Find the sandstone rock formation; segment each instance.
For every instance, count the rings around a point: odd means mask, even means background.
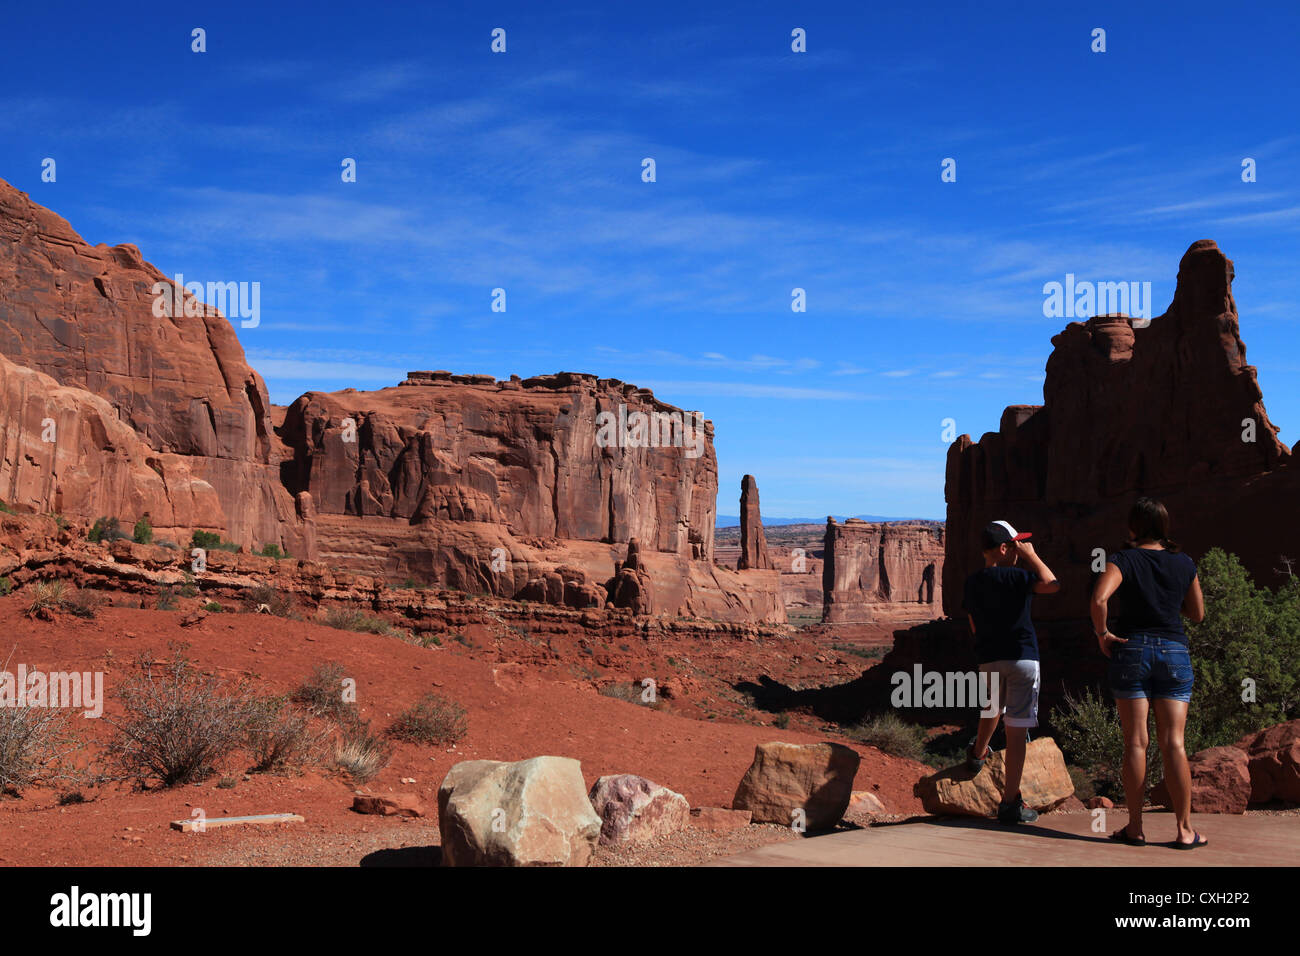
[[[945,533],[944,526],[937,522],[905,522],[871,523],[851,518],[840,524],[828,516],[823,547],[823,620],[828,623],[872,621],[871,604],[912,603],[933,607],[937,613],[942,601],[941,587]]]
[[[973,775],[961,765],[924,778],[916,784],[915,795],[920,797],[927,814],[990,817],[996,815],[1005,783],[1005,751],[994,751],[977,774]],[[1027,806],[1040,812],[1056,808],[1074,794],[1074,788],[1062,754],[1051,737],[1041,737],[1028,743],[1020,793]]]
[[[1250,799],[1251,803],[1262,803],[1276,800],[1300,802],[1300,719],[1267,728],[1238,742],[1235,746],[1246,751],[1251,784]]]
[[[771,742],[756,746],[754,760],[739,784],[733,803],[734,809],[749,810],[755,823],[774,823],[789,826],[799,820],[798,811],[802,811],[802,823],[809,832],[834,827],[843,817],[851,799],[853,781],[860,762],[858,754],[849,747],[833,743],[801,745],[782,742]]]
[[[0,499],[11,505],[42,513],[147,516],[159,534],[197,527],[222,527],[225,514],[214,487],[191,472],[192,457],[155,451],[121,420],[107,401],[80,388],[61,386],[48,375],[17,365],[0,355],[0,478]]]
[[[741,548],[737,566],[737,570],[758,569],[771,570],[774,566],[769,557],[761,518],[758,488],[753,475],[745,475],[742,480],[742,488],[740,502],[740,522]]]
[[[593,808],[602,821],[599,840],[601,845],[657,841],[680,830],[689,823],[690,806],[682,795],[634,774],[620,774],[598,778],[589,795]]]
[[[1047,363],[1043,406],[1008,406],[997,429],[974,443],[964,434],[949,449],[947,467],[947,545],[943,573],[946,614],[958,616],[964,579],[981,564],[977,533],[990,520],[1003,519],[1034,534],[1035,547],[1061,578],[1062,594],[1035,607],[1036,617],[1086,618],[1093,550],[1112,551],[1124,545],[1127,510],[1141,493],[1160,497],[1171,511],[1173,535],[1194,558],[1216,545],[1236,554],[1259,581],[1272,585],[1280,557],[1300,536],[1300,468],[1268,419],[1253,367],[1247,364],[1231,287],[1235,268],[1212,240],[1193,243],[1180,262],[1174,300],[1166,312],[1141,329],[1119,315],[1071,323],[1052,340],[1054,349]]]
[[[286,410],[270,406],[263,380],[248,366],[234,329],[217,309],[180,290],[132,246],[89,246],[59,217],[0,180],[0,352],[12,365],[3,367],[1,495],[23,509],[116,517],[127,528],[144,515],[160,533],[183,544],[198,527],[250,549],[272,544],[289,553],[356,572],[581,608],[598,606],[606,599],[601,587],[633,537],[644,547],[643,571],[659,613],[734,621],[784,621],[777,575],[759,571],[742,576],[712,563],[718,472],[710,423],[618,380],[568,373],[497,382],[490,376],[413,371],[402,385],[374,392],[307,393]],[[51,419],[60,438],[53,449],[37,443]]]
[[[1244,813],[1251,798],[1251,778],[1249,770],[1249,758],[1244,750],[1235,746],[1221,746],[1201,751],[1189,757],[1192,787],[1191,810],[1197,813]],[[1162,780],[1151,792],[1152,803],[1170,807],[1170,797],[1166,781]]]
[[[610,605],[619,608],[626,608],[637,616],[652,614],[655,608],[654,589],[651,579],[640,558],[639,542],[634,538],[629,541],[625,561],[615,564],[615,574],[606,585]]]
[[[172,292],[172,280],[144,260],[134,245],[88,246],[63,218],[31,201],[27,196],[0,180],[0,353],[16,364],[44,373],[60,384],[101,396],[159,462],[163,455],[183,456],[189,473],[209,485],[221,510],[192,514],[208,528],[248,545],[273,543],[300,554],[310,549],[309,530],[302,525],[295,503],[280,483],[265,384],[247,364],[234,330],[219,312],[184,292],[163,317],[155,314],[156,283]],[[126,523],[135,521],[144,511],[176,514],[176,505],[149,493],[139,496],[141,511],[117,514]],[[81,509],[70,493],[63,493],[66,511]],[[54,481],[50,497],[61,487]]]
[[[491,760],[464,761],[453,765],[440,787],[438,797],[442,863],[446,866],[586,866],[601,831],[601,821],[592,810],[578,761],[571,758],[542,756],[511,763]]]

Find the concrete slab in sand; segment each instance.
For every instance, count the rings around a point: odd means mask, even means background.
[[[1246,816],[1193,814],[1193,826],[1210,844],[1187,852],[1170,847],[1174,830],[1173,817],[1166,813],[1148,813],[1143,820],[1149,845],[1135,848],[1107,840],[1106,833],[1093,833],[1090,813],[1046,814],[1035,824],[1012,828],[979,819],[922,817],[851,831],[790,841],[711,861],[708,866],[1109,866],[1294,866],[1300,863],[1300,816],[1252,814]],[[1118,829],[1128,819],[1123,811],[1107,813],[1108,831]]]

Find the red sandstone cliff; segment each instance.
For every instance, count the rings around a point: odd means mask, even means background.
[[[145,514],[160,532],[181,542],[199,526],[246,547],[274,543],[301,557],[376,574],[417,576],[428,583],[512,597],[571,591],[573,601],[594,601],[635,537],[641,544],[640,573],[654,590],[657,613],[742,621],[785,621],[776,572],[733,572],[712,564],[718,474],[710,423],[659,401],[646,389],[572,372],[499,383],[488,377],[415,372],[402,386],[371,392],[308,393],[286,410],[276,430],[263,381],[247,364],[232,325],[216,310],[185,296],[183,306],[155,311],[155,283],[171,283],[131,245],[90,247],[59,217],[0,180],[0,442],[0,497],[26,509],[85,517],[116,516],[126,528]],[[42,437],[52,419],[58,438],[51,444]]]
[[[277,543],[301,554],[309,548],[309,532],[297,518],[294,502],[280,484],[265,384],[247,364],[233,327],[219,312],[187,296],[188,308],[169,308],[174,315],[155,316],[155,282],[171,282],[130,244],[89,246],[64,219],[0,180],[0,352],[14,363],[46,374],[62,385],[78,388],[106,399],[121,420],[153,451],[184,456],[190,473],[210,484],[220,508],[190,513],[200,524],[246,544]],[[174,506],[144,491],[140,509],[160,516]]]
[[[938,522],[904,522],[872,523],[850,518],[842,525],[828,517],[823,546],[823,621],[827,623],[863,622],[873,620],[871,605],[910,603],[935,607],[936,614],[942,600],[939,586],[944,550],[945,528]]]
[[[1237,554],[1252,573],[1270,584],[1282,553],[1295,558],[1300,538],[1300,471],[1267,416],[1253,366],[1247,365],[1231,288],[1235,268],[1211,240],[1194,242],[1180,262],[1176,292],[1170,308],[1147,327],[1134,329],[1127,318],[1109,316],[1071,323],[1053,339],[1054,350],[1048,360],[1043,406],[1008,406],[998,429],[975,443],[964,434],[949,448],[946,485],[948,539],[944,569],[945,613],[958,615],[964,578],[981,564],[977,532],[989,520],[1002,519],[1034,533],[1035,547],[1062,580],[1062,594],[1035,604],[1036,616],[1065,618],[1085,616],[1094,548],[1112,551],[1124,544],[1127,510],[1142,493],[1163,499],[1172,514],[1174,538],[1195,558],[1216,545]],[[1254,442],[1244,440],[1249,422],[1254,422]]]

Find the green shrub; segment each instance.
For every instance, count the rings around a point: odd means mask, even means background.
[[[14,510],[4,502],[0,500],[0,513],[11,514],[17,514]]]
[[[203,610],[213,613],[220,613],[224,611],[224,607],[219,603],[215,601],[207,601],[202,606]]]
[[[264,557],[272,558],[278,560],[284,559],[290,557],[287,551],[282,551],[279,545],[272,543],[268,543],[258,552],[253,552]]]
[[[889,754],[921,761],[925,755],[926,732],[923,727],[906,722],[892,711],[871,717],[846,732],[851,738]]]
[[[220,533],[201,530],[195,530],[192,534],[190,548],[199,548],[206,551],[217,550],[234,553],[239,551],[239,545],[234,543],[222,541]]]
[[[440,745],[452,744],[460,740],[467,731],[466,710],[456,702],[434,693],[428,693],[422,697],[416,705],[400,714],[388,731],[389,735],[409,742]]]
[[[133,540],[137,543],[146,545],[152,543],[153,537],[153,530],[151,524],[146,516],[142,516],[135,524],[133,530]]]
[[[1232,744],[1248,733],[1300,717],[1300,579],[1291,573],[1276,591],[1254,584],[1236,557],[1214,548],[1200,562],[1199,571],[1207,612],[1203,621],[1187,627],[1195,677],[1194,697],[1188,713],[1187,750],[1191,752],[1213,746]],[[1253,682],[1255,701],[1242,701],[1247,682]]]
[[[0,596],[7,596],[12,592],[13,586],[12,580],[7,576],[0,576]]]
[[[110,544],[115,541],[129,539],[127,535],[120,529],[119,520],[115,517],[106,517],[102,516],[96,519],[87,535],[87,540],[91,542]]]

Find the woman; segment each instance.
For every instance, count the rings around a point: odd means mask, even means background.
[[[1141,821],[1145,794],[1148,707],[1153,709],[1166,782],[1177,824],[1176,847],[1191,850],[1208,842],[1192,829],[1190,821],[1190,772],[1184,745],[1184,731],[1193,682],[1193,672],[1180,614],[1195,623],[1204,619],[1204,601],[1194,562],[1169,540],[1169,517],[1163,503],[1143,497],[1134,504],[1128,518],[1131,546],[1112,555],[1095,586],[1091,604],[1092,624],[1102,652],[1109,659],[1108,680],[1120,714],[1125,741],[1122,773],[1129,818],[1126,826],[1110,837],[1130,845],[1146,845]],[[1118,610],[1113,634],[1107,626],[1111,596],[1117,598]]]

